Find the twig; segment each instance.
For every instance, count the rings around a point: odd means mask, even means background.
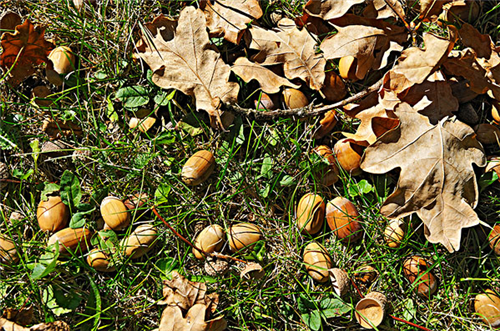
[[[206,256],[211,256],[209,257],[228,259],[235,261],[240,262],[247,264],[248,262],[243,260],[226,255],[221,254],[217,253],[215,254],[206,252],[200,248],[193,245],[190,241],[185,238],[174,229],[157,211],[155,206],[153,206],[152,209],[153,213],[172,231],[175,235],[191,247],[197,250]]]
[[[225,104],[225,109],[229,111],[259,120],[271,120],[280,117],[291,117],[293,116],[301,118],[321,115],[333,109],[344,106],[348,104],[359,100],[371,93],[378,90],[383,85],[383,78],[382,78],[371,86],[366,89],[343,100],[330,105],[321,105],[315,106],[311,104],[305,107],[290,109],[281,109],[269,111],[261,111],[250,108],[243,108],[238,105]]]

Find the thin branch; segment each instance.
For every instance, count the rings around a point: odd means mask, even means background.
[[[240,259],[218,253],[210,253],[206,252],[200,248],[199,248],[194,245],[175,230],[157,211],[155,206],[153,206],[152,209],[153,213],[172,231],[175,235],[191,247],[197,250],[206,256],[211,256],[209,257],[228,259],[235,261],[240,262],[247,264],[248,262]]]
[[[259,120],[272,120],[279,117],[297,117],[302,118],[321,115],[333,109],[344,106],[350,103],[360,100],[369,94],[378,90],[383,85],[383,78],[382,78],[371,86],[366,89],[343,100],[330,105],[321,105],[315,106],[312,104],[306,107],[290,109],[283,109],[268,111],[261,111],[250,108],[243,108],[237,105],[225,104],[225,109],[232,112]]]

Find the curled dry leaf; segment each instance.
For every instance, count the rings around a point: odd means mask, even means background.
[[[44,63],[50,62],[47,57],[54,45],[44,39],[45,28],[37,27],[27,19],[23,24],[16,26],[14,34],[7,32],[2,35],[1,40],[1,44],[3,51],[0,57],[0,66],[6,71],[11,69],[9,79],[10,83],[15,86],[19,84],[26,78],[35,73],[35,66]]]
[[[397,107],[395,112],[400,121],[400,126],[384,135],[374,144],[366,149],[360,166],[364,171],[377,174],[382,174],[397,168],[401,169],[400,176],[396,189],[386,200],[381,209],[381,213],[390,219],[401,218],[416,212],[426,226],[426,238],[433,243],[441,243],[451,252],[460,248],[461,229],[479,224],[479,218],[473,209],[478,203],[478,188],[472,163],[481,167],[486,165],[486,159],[482,147],[476,139],[473,130],[465,124],[455,119],[445,118],[435,125],[430,124],[428,118],[419,114],[407,104],[403,103]]]
[[[424,21],[436,20],[438,15],[441,13],[443,6],[448,2],[453,1],[451,0],[410,0],[408,5],[413,6],[417,1],[418,3],[417,8],[419,8],[420,12],[419,18]]]
[[[204,110],[210,115],[212,126],[222,126],[220,117],[221,113],[219,109],[223,103],[236,103],[239,87],[237,83],[229,82],[229,78],[231,71],[230,66],[224,63],[217,49],[211,44],[206,28],[206,20],[202,11],[189,5],[181,11],[178,21],[173,21],[162,16],[157,17],[152,23],[147,24],[140,41],[137,46],[138,54],[149,66],[153,72],[152,80],[157,85],[165,89],[174,88],[194,97],[197,110]]]
[[[256,19],[262,17],[263,13],[258,0],[202,0],[200,3],[200,7],[203,11],[207,21],[207,25],[210,31],[210,36],[218,36],[223,35],[226,40],[235,44],[239,44],[244,31],[247,27],[247,24]]]
[[[341,1],[335,0],[325,0],[321,1],[315,0],[309,0],[304,7],[304,11],[310,15],[313,16],[322,18],[324,20],[329,20],[340,17],[344,16],[349,10],[353,5],[364,3],[366,0],[345,0]]]
[[[159,331],[223,331],[227,326],[227,322],[221,317],[207,321],[205,321],[207,313],[207,307],[202,304],[196,304],[190,308],[184,317],[180,308],[176,306],[167,306],[162,315],[159,328]]]
[[[249,280],[253,279],[257,280],[262,278],[265,276],[265,272],[261,265],[257,263],[253,262],[248,262],[250,263],[245,264],[242,270],[241,269],[240,278]]]
[[[81,128],[76,124],[70,121],[61,121],[50,119],[43,121],[42,129],[49,137],[54,138],[59,138],[62,136],[66,136],[75,135],[80,137],[83,133]]]
[[[404,50],[399,58],[398,63],[394,68],[385,75],[384,82],[391,81],[391,88],[395,93],[399,93],[414,85],[423,83],[446,59],[455,43],[456,35],[451,40],[433,35],[429,33],[424,34],[425,49],[421,49],[417,47],[412,47]]]
[[[405,17],[405,13],[401,3],[399,0],[369,0],[367,6],[363,12],[363,16],[370,18],[384,19],[392,17],[398,19],[399,17],[403,18]]]
[[[325,70],[326,61],[322,54],[317,54],[315,49],[316,41],[309,33],[306,29],[299,30],[293,23],[293,25],[274,30],[268,30],[258,27],[253,27],[249,29],[251,36],[250,48],[261,51],[254,59],[264,65],[268,65],[283,64],[285,76],[289,79],[299,78],[307,82],[310,88],[317,90],[321,90],[325,77]]]
[[[239,57],[235,62],[231,69],[234,72],[246,82],[248,82],[254,79],[258,81],[260,85],[262,90],[267,93],[274,94],[279,92],[281,86],[291,87],[298,90],[300,86],[292,83],[285,78],[279,76],[272,71],[258,64],[254,63],[250,61],[244,57]]]
[[[459,34],[462,44],[466,47],[472,48],[475,52],[478,58],[484,58],[489,59],[492,54],[492,51],[494,47],[491,37],[487,34],[481,34],[478,30],[468,23],[464,23],[460,29]]]
[[[16,13],[12,12],[6,12],[1,15],[0,16],[0,30],[15,30],[15,27],[21,24],[22,24],[22,20],[20,16]]]
[[[10,321],[4,318],[0,318],[0,330],[19,331],[70,331],[70,328],[68,324],[62,321],[58,321],[49,323],[43,323],[35,325],[31,327],[24,327],[20,325]]]

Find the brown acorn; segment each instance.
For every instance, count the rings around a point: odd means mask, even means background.
[[[489,245],[496,255],[500,255],[500,225],[498,224],[494,226],[489,235]]]
[[[231,252],[237,252],[245,248],[251,247],[257,242],[262,239],[262,233],[259,227],[256,225],[248,223],[242,223],[231,226],[228,233],[228,239]]]
[[[405,234],[404,223],[401,219],[397,219],[389,222],[384,232],[384,236],[385,240],[389,247],[394,248],[396,248],[400,246],[401,242],[404,238]]]
[[[335,161],[335,156],[334,158],[333,152],[327,145],[321,145],[313,149],[313,152],[322,157],[326,158],[330,165],[322,169],[313,175],[317,178],[316,179],[326,186],[330,186],[334,184],[338,181],[339,171]]]
[[[363,154],[364,147],[356,144],[350,141],[346,138],[345,138],[338,141],[334,146],[334,153],[337,160],[340,165],[346,172],[352,176],[356,176],[361,174],[362,172],[360,165],[361,158]]]
[[[256,109],[263,110],[274,110],[278,108],[278,102],[275,100],[277,99],[275,95],[270,95],[266,93],[262,92],[259,99],[258,97],[254,102]]]
[[[419,296],[427,298],[434,294],[437,290],[438,286],[438,281],[432,272],[428,271],[429,265],[424,259],[418,256],[413,256],[405,261],[403,267],[403,272],[405,276],[411,283],[418,282],[417,292]]]
[[[146,204],[148,201],[149,197],[147,193],[137,193],[124,200],[123,202],[126,208],[127,208],[133,217],[135,213],[135,219],[138,219],[148,213],[147,205]]]
[[[47,201],[40,201],[37,210],[37,218],[41,231],[56,232],[68,226],[69,222],[70,214],[69,208],[64,204],[59,196],[49,196]]]
[[[358,80],[358,77],[356,76],[357,60],[355,57],[351,56],[345,56],[340,59],[339,64],[339,73],[342,78],[347,79],[354,81]]]
[[[112,272],[116,270],[115,266],[110,266],[111,262],[109,256],[103,252],[103,251],[96,248],[95,248],[90,251],[88,256],[87,257],[87,263],[92,267],[98,271],[103,272]]]
[[[306,193],[300,200],[297,209],[297,224],[299,229],[303,233],[316,234],[322,227],[324,222],[325,212],[325,204],[323,200],[319,195],[311,193]]]
[[[107,228],[117,231],[123,230],[129,226],[131,219],[130,214],[126,206],[121,200],[116,197],[108,196],[102,200],[100,207],[100,211],[103,219],[107,226]]]
[[[326,204],[326,219],[330,228],[338,239],[347,242],[354,242],[360,239],[362,235],[362,228],[359,222],[359,214],[354,204],[344,197],[337,197]]]
[[[197,185],[205,181],[211,175],[215,168],[216,163],[213,155],[210,151],[202,150],[197,152],[187,160],[186,164],[183,166],[181,174],[182,180],[188,185]]]
[[[324,86],[321,90],[325,96],[325,100],[332,102],[336,102],[343,99],[346,94],[345,84],[341,78],[334,71],[330,71],[325,73],[325,77]]]
[[[19,262],[19,256],[13,239],[7,235],[5,234],[0,234],[0,262],[4,264],[15,264]]]
[[[196,238],[194,242],[194,246],[202,250],[207,253],[212,253],[221,250],[225,241],[224,238],[225,233],[223,228],[220,225],[214,224],[207,227],[200,232]],[[197,249],[193,248],[193,253],[197,259],[201,260],[205,258],[205,255]]]
[[[320,121],[320,126],[314,135],[314,139],[320,139],[322,138],[332,131],[334,127],[337,123],[336,112],[335,110],[331,110],[329,111],[323,115],[323,117]]]
[[[287,108],[291,108],[290,109],[306,107],[308,104],[309,106],[309,101],[307,97],[304,93],[299,90],[291,88],[285,88],[282,93],[284,102]]]
[[[66,46],[60,46],[52,50],[48,56],[48,58],[52,61],[53,65],[53,69],[59,74],[67,74],[74,70],[75,70],[75,60],[76,60],[75,56],[70,48]]]
[[[477,140],[483,144],[487,145],[490,144],[495,144],[500,143],[500,129],[498,129],[495,125],[484,123],[483,123],[474,127],[475,133],[476,131],[476,136]]]
[[[141,257],[147,253],[154,245],[158,236],[157,230],[153,225],[149,224],[144,224],[137,227],[129,236],[125,238],[120,241],[120,247],[124,247],[124,254],[132,259],[136,259]]]
[[[481,318],[485,323],[491,327],[496,328],[500,327],[500,297],[493,291],[488,289],[482,294],[478,294],[475,298],[474,305],[475,311]]]
[[[50,237],[48,243],[49,246],[57,242],[58,242],[59,246],[59,253],[62,255],[70,255],[70,252],[76,253],[77,250],[82,253],[86,252],[91,238],[91,230],[84,228],[71,229],[73,228],[66,228],[57,232]]]
[[[303,256],[303,260],[305,264],[305,267],[309,275],[315,280],[321,283],[323,283],[327,281],[329,277],[329,269],[333,268],[333,263],[331,258],[324,247],[320,243],[312,242],[305,247]]]

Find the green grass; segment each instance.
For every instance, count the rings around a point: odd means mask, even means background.
[[[227,132],[211,129],[206,114],[194,112],[191,99],[178,92],[166,106],[155,106],[153,99],[160,90],[149,83],[144,65],[132,57],[140,25],[161,14],[176,16],[182,5],[179,1],[102,1],[95,9],[79,14],[64,0],[46,1],[16,1],[0,3],[0,8],[12,10],[35,23],[45,25],[47,38],[71,47],[79,57],[77,72],[69,76],[64,89],[50,86],[56,106],[42,109],[31,101],[32,87],[48,84],[42,69],[16,89],[1,82],[0,135],[12,142],[0,141],[0,160],[8,165],[12,181],[2,190],[0,231],[16,242],[20,263],[3,266],[0,278],[0,309],[34,306],[34,323],[63,319],[75,330],[152,330],[157,328],[163,307],[155,305],[162,295],[162,281],[173,267],[190,278],[208,281],[210,290],[220,294],[219,310],[225,315],[232,330],[308,330],[302,315],[321,308],[320,300],[336,297],[330,286],[316,283],[307,275],[302,259],[303,248],[314,239],[326,246],[336,267],[346,270],[352,279],[366,264],[376,269],[379,277],[369,286],[358,284],[364,295],[372,290],[384,292],[388,298],[388,313],[433,330],[489,330],[474,313],[474,296],[489,288],[498,290],[500,278],[499,260],[488,247],[487,228],[464,229],[461,251],[450,254],[443,247],[426,242],[422,223],[416,217],[408,221],[408,231],[400,248],[391,249],[386,245],[383,234],[387,221],[378,210],[397,182],[397,173],[380,176],[365,174],[353,178],[344,173],[334,187],[324,187],[312,176],[310,168],[321,162],[310,153],[319,144],[333,146],[342,136],[341,131],[354,131],[357,123],[344,117],[333,133],[320,141],[310,138],[319,119],[300,121],[291,118],[259,123],[239,116]],[[209,224],[219,224],[225,228],[240,222],[256,223],[264,230],[265,252],[262,262],[267,275],[261,280],[241,281],[237,263],[232,263],[228,274],[218,277],[207,277],[203,264],[195,259],[189,247],[175,236],[151,213],[147,219],[158,226],[160,234],[154,249],[139,260],[119,259],[115,273],[99,273],[87,265],[85,254],[59,260],[53,271],[39,279],[32,279],[33,267],[45,252],[49,235],[40,231],[36,219],[36,209],[45,183],[59,182],[65,170],[77,175],[85,203],[96,204],[108,193],[123,198],[139,192],[146,192],[163,218],[188,240],[193,241],[198,229]],[[300,234],[296,225],[295,209],[301,196],[308,192],[318,192],[326,202],[339,195],[351,199],[359,209],[364,236],[358,243],[345,245],[337,241],[327,226],[315,237]],[[128,119],[133,114],[114,98],[117,91],[126,86],[140,86],[150,89],[147,108],[158,113],[162,127],[147,134],[128,128]],[[68,154],[55,158],[40,156],[36,162],[30,143],[37,140],[41,145],[50,139],[40,130],[44,118],[71,119],[83,127],[83,138],[73,135],[63,138]],[[427,258],[440,282],[438,293],[430,299],[419,298],[402,271],[403,260],[415,254]],[[190,188],[181,181],[180,171],[189,156],[202,149],[213,150],[217,161],[216,172],[202,185]],[[482,191],[477,211],[481,219],[490,224],[498,221],[500,183],[496,183]],[[265,17],[261,20],[265,26],[271,26],[270,14],[278,9],[286,16],[300,16],[302,2],[283,1],[264,5]],[[487,4],[476,24],[495,38],[498,34],[498,7]],[[324,330],[358,329],[352,310],[341,316],[322,321]],[[255,84],[242,84],[241,105],[250,106],[255,95]],[[380,330],[412,330],[416,328],[386,317]],[[349,191],[363,179],[374,187],[371,192],[350,196]],[[99,213],[97,209],[86,217],[86,226],[98,230]],[[344,301],[352,307],[360,300],[352,286]],[[200,130],[197,136],[190,136],[187,129],[174,129],[181,121]],[[90,149],[89,156],[73,160],[72,152],[81,148]],[[368,83],[349,83],[350,92],[362,90]],[[12,212],[21,214],[20,220],[9,221]],[[132,231],[131,227],[117,235],[120,239]],[[168,197],[155,200],[155,192],[159,199],[168,190]],[[488,154],[499,153],[495,146]]]

